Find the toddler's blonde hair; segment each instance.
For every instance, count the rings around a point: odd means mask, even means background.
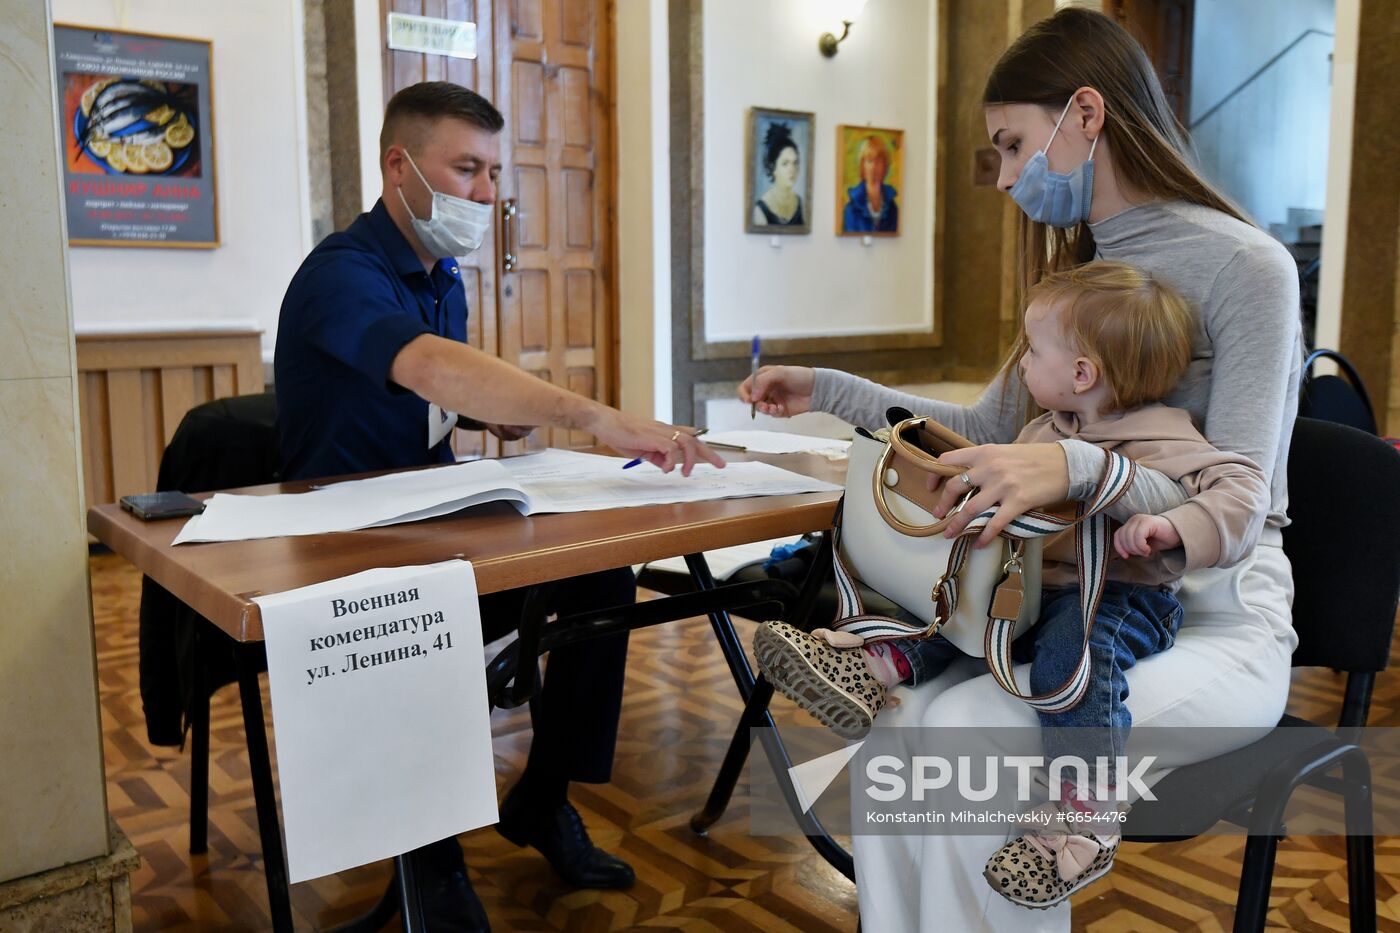
[[[1175,289],[1146,272],[1125,263],[1098,260],[1048,275],[1028,291],[1028,304],[1039,301],[1059,308],[1065,335],[1079,352],[1096,362],[1108,387],[1113,408],[1120,411],[1162,399],[1176,384],[1189,366],[1195,321],[1189,304]]]

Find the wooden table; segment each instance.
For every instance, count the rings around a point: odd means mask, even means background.
[[[746,707],[706,808],[691,821],[702,832],[722,814],[748,753],[750,729],[764,726],[763,745],[779,776],[791,765],[767,710],[773,688],[754,674],[729,617],[729,610],[751,605],[788,584],[717,586],[704,560],[703,551],[830,528],[839,493],[762,497],[526,517],[500,502],[432,520],[342,533],[170,546],[182,521],[143,522],[111,503],[88,510],[89,532],[234,640],[242,707],[274,930],[292,930],[291,907],[258,680],[263,655],[261,616],[253,597],[311,585],[377,567],[421,565],[454,558],[472,561],[480,594],[541,585],[578,575],[685,554],[697,592],[544,624],[543,599],[526,598],[519,639],[488,667],[489,676],[514,677],[509,700],[498,690],[491,695],[497,705],[519,705],[533,693],[538,665],[515,663],[581,637],[595,637],[702,614],[709,616]],[[207,827],[208,693],[198,684],[192,717],[191,852],[203,851]],[[408,931],[422,929],[410,858],[399,856],[395,882],[375,910],[349,928],[360,930],[378,929],[400,908]],[[761,460],[835,483],[843,482],[845,466],[810,455],[762,456],[725,453],[728,461]],[[850,877],[850,859],[810,815],[803,815],[794,795],[789,802],[802,827],[820,853]],[[250,496],[307,491],[313,483],[295,482],[229,490]]]
[[[170,546],[183,521],[142,522],[112,503],[88,511],[89,532],[239,643],[262,641],[261,617],[254,596],[286,591],[377,567],[421,565],[454,558],[472,561],[481,595],[684,554],[689,554],[788,535],[796,536],[830,527],[838,493],[725,500],[525,517],[506,503],[497,503],[432,520],[342,533]],[[839,484],[844,482],[844,463],[834,464],[813,455],[756,456],[725,453],[728,461],[759,460]],[[229,490],[244,495],[262,495],[307,491],[313,483],[293,482]]]

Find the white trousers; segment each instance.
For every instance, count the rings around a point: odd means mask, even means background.
[[[1163,770],[1215,756],[1257,740],[1277,724],[1286,704],[1290,679],[1290,658],[1297,641],[1291,625],[1292,577],[1278,529],[1267,529],[1254,555],[1235,568],[1198,570],[1187,577],[1179,594],[1186,614],[1173,648],[1143,660],[1126,673],[1130,692],[1127,702],[1135,727],[1228,726],[1230,747],[1204,748],[1196,735],[1188,750],[1156,747],[1151,749]],[[853,839],[860,911],[864,933],[969,933],[976,931],[1065,931],[1071,927],[1069,902],[1049,910],[1030,910],[1009,902],[989,886],[982,874],[987,858],[1018,831],[996,835],[856,835]],[[1024,727],[1015,731],[987,733],[988,754],[1040,755],[1040,747],[1010,748],[1008,736],[1032,736],[1038,720],[1030,707],[1003,692],[988,673],[982,659],[962,658],[926,685],[896,690],[900,702],[881,711],[876,726],[968,727]],[[1022,691],[1027,691],[1029,664],[1016,668]],[[853,799],[853,815],[864,807]]]

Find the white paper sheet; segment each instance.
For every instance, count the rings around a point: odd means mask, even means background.
[[[708,432],[703,439],[707,443],[736,446],[741,447],[752,453],[777,454],[810,453],[820,455],[832,460],[846,459],[852,441],[810,436],[784,432],[760,430],[729,430]]]
[[[761,462],[729,463],[723,470],[707,464],[696,465],[689,477],[682,476],[678,469],[668,474],[646,462],[628,471],[621,468],[626,459],[553,449],[538,454],[501,461],[527,495],[530,502],[529,514],[604,510],[613,508],[760,496],[789,495],[813,492],[840,491],[838,486]]]
[[[498,460],[480,460],[425,470],[390,474],[374,478],[338,483],[304,493],[267,496],[215,495],[207,502],[205,512],[189,520],[172,543],[242,540],[343,531],[435,517],[488,501],[510,501],[523,511],[526,496]]]
[[[300,882],[394,856],[449,836],[494,823],[498,817],[478,599],[473,568],[469,562],[451,561],[429,566],[371,570],[334,581],[255,599],[261,608],[268,663],[278,772],[290,881]],[[364,609],[365,601],[399,593],[418,597]]]
[[[675,471],[667,475],[647,463],[623,471],[624,459],[558,450],[501,461],[481,460],[336,484],[304,493],[269,496],[214,495],[202,515],[190,519],[175,538],[174,544],[238,540],[344,531],[427,519],[490,501],[509,501],[523,514],[585,511],[731,498],[839,491],[839,486],[763,463],[731,463],[723,471],[707,464],[697,466],[688,478]]]

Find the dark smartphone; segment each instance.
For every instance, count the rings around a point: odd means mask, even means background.
[[[122,508],[145,521],[192,516],[202,513],[205,507],[203,503],[182,492],[171,491],[123,496],[119,501]]]

